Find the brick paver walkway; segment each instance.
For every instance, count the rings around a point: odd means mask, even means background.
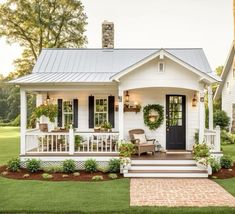
[[[195,206],[199,207],[210,206],[230,206],[235,207],[235,197],[234,197],[219,185],[213,181],[208,179],[168,179],[146,178],[132,178],[130,184],[130,205],[133,206],[183,206]]]

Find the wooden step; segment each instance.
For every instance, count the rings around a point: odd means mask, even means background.
[[[133,178],[208,178],[208,174],[206,173],[182,173],[176,172],[178,173],[132,173],[134,172],[130,173],[129,172],[124,174],[124,177]]]
[[[131,166],[196,166],[196,164],[195,163],[181,164],[163,164],[151,163],[153,164],[149,163],[143,164],[133,163],[135,164],[131,164]]]
[[[207,173],[207,170],[204,170],[201,169],[197,170],[128,170],[128,173]]]

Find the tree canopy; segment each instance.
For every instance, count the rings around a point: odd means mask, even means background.
[[[87,23],[87,17],[84,11],[84,8],[80,0],[8,0],[4,3],[0,4],[0,36],[4,36],[8,43],[17,43],[23,48],[23,52],[21,58],[16,60],[16,70],[19,76],[29,73],[43,48],[78,48],[87,43],[87,39],[84,34]]]
[[[5,84],[4,81],[8,80],[31,73],[34,64],[43,48],[79,48],[84,46],[87,42],[87,38],[85,35],[85,28],[87,24],[87,17],[84,11],[84,8],[80,0],[6,0],[5,2],[0,4],[0,37],[4,37],[9,44],[17,43],[22,47],[23,51],[21,57],[15,60],[15,70],[9,74],[7,78],[0,77],[0,103],[1,107],[0,112],[0,122],[8,122],[14,120],[19,114],[19,107],[20,103],[19,94],[19,87],[17,87]],[[28,96],[29,114],[35,104],[35,96]]]

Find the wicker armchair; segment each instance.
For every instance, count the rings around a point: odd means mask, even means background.
[[[153,156],[155,153],[155,139],[147,139],[146,137],[146,143],[140,142],[140,140],[139,139],[135,139],[134,134],[145,134],[145,131],[142,129],[132,129],[134,130],[130,130],[129,133],[130,139],[133,144],[135,144],[135,145],[137,149],[138,154],[140,157],[140,154],[148,152],[152,152]]]

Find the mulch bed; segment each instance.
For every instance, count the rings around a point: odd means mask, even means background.
[[[220,170],[218,171],[220,172],[214,173],[211,175],[210,174],[210,178],[214,178],[223,179],[231,178],[235,177],[235,163],[231,169],[224,169],[224,168]]]
[[[30,180],[57,181],[89,181],[96,182],[91,178],[96,175],[103,176],[103,180],[100,181],[102,181],[113,180],[108,177],[109,173],[104,173],[100,172],[90,173],[83,171],[79,171],[80,175],[78,176],[74,176],[73,173],[69,174],[65,173],[59,173],[61,172],[55,173],[47,173],[53,176],[53,178],[49,179],[44,179],[41,175],[45,172],[43,171],[39,171],[35,173],[31,173],[29,172],[25,169],[20,169],[20,171],[18,172],[13,172],[7,171],[6,166],[1,166],[0,169],[0,176],[12,179],[26,180]],[[124,177],[120,174],[117,174],[118,178],[116,179],[120,179]],[[2,171],[3,172],[6,171],[9,173],[6,175],[2,175]],[[24,178],[25,173],[26,174],[29,174],[30,176],[26,178]],[[65,175],[65,174],[69,176],[65,178],[61,176]]]

